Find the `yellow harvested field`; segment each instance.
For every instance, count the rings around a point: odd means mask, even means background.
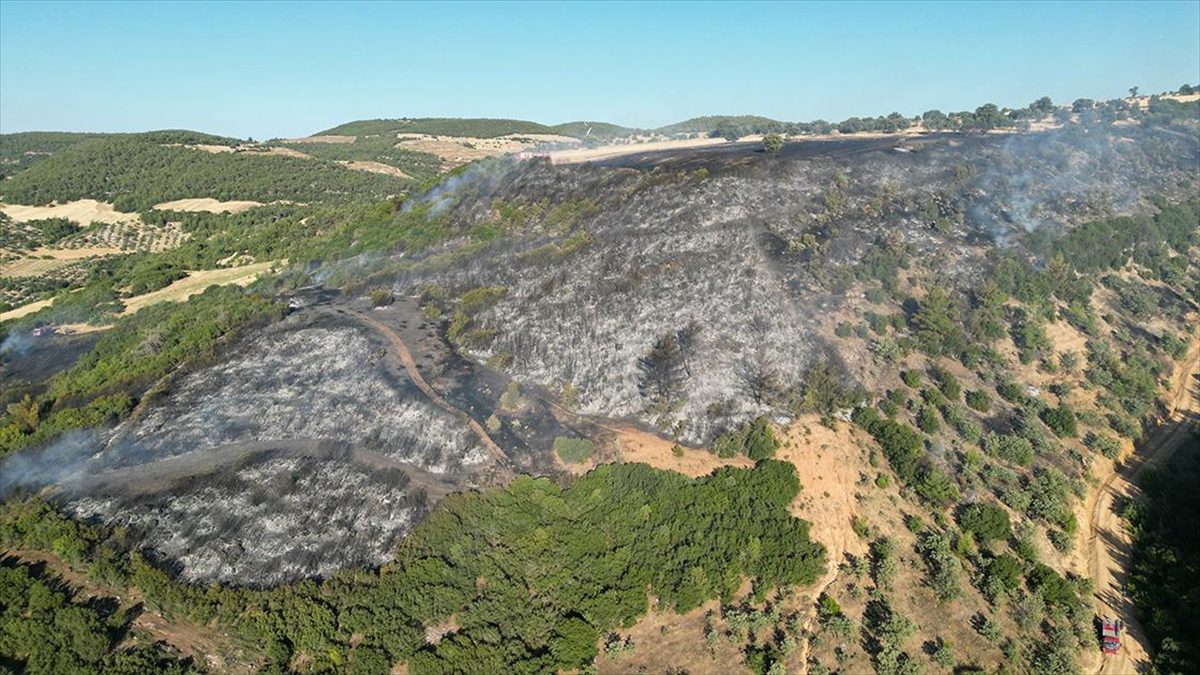
[[[411,177],[399,169],[389,165],[378,162],[370,161],[339,161],[338,163],[350,169],[393,176],[406,179]]]
[[[228,268],[189,272],[188,276],[156,291],[126,299],[121,316],[132,314],[144,307],[160,302],[182,302],[212,286],[231,285],[247,286],[276,264],[276,260]],[[0,322],[19,318],[38,311],[52,304],[52,298],[27,304],[0,314]],[[98,326],[87,324],[69,324],[60,327],[64,332],[79,333],[106,329],[108,326]],[[279,261],[280,265],[286,261]]]
[[[286,143],[316,143],[347,144],[356,142],[356,136],[346,135],[320,135],[314,136],[286,139],[277,142]]]
[[[0,322],[16,319],[31,314],[51,305],[53,300],[50,299],[29,303],[20,307],[4,312],[0,313]]]
[[[215,154],[234,152],[235,150],[234,146],[222,145],[192,144],[182,146],[191,149],[198,150]]]
[[[84,199],[62,204],[52,204],[48,206],[32,206],[0,203],[0,211],[16,222],[55,218],[64,218],[85,226],[95,223],[105,223],[140,222],[138,213],[127,213],[116,211],[111,204],[91,199]]]
[[[27,253],[25,257],[9,263],[0,268],[0,277],[23,277],[38,276],[69,265],[76,261],[96,257],[101,257],[123,253],[122,249],[107,247],[83,247],[70,249],[55,249],[39,248]]]
[[[493,138],[460,137],[410,133],[398,133],[397,137],[397,148],[437,155],[443,162],[444,167],[448,168],[485,158],[509,154],[549,144],[578,145],[579,141],[571,137],[541,134],[517,134]]]
[[[221,201],[211,198],[187,198],[156,204],[153,208],[157,210],[167,210],[187,212],[232,213],[238,213],[264,204],[256,201]]]
[[[531,142],[535,144],[569,144],[574,145],[580,143],[579,139],[568,136],[552,134],[510,134],[498,137],[499,139],[526,143]],[[468,139],[474,141],[491,139]]]
[[[1185,103],[1200,101],[1200,93],[1194,93],[1192,94],[1169,94],[1161,96],[1162,99]],[[1125,102],[1138,106],[1140,109],[1145,110],[1149,108],[1150,96],[1141,96],[1134,98],[1124,98]]]
[[[228,153],[245,153],[290,156],[300,158],[311,159],[310,155],[290,148],[270,147],[255,143],[250,144],[242,144],[235,146],[198,144],[190,145],[167,144],[168,147],[181,147],[215,154]]]
[[[125,308],[121,315],[129,315],[146,306],[160,302],[180,302],[215,285],[233,285],[246,286],[253,282],[262,274],[278,263],[274,261],[269,261],[237,267],[221,269],[189,272],[188,276],[161,289],[124,300]]]
[[[697,148],[723,145],[730,142],[722,138],[701,137],[685,139],[652,141],[641,143],[625,143],[587,148],[574,148],[549,152],[552,164],[568,164],[594,161],[650,151]],[[761,136],[748,136],[739,139],[739,141],[761,140]]]
[[[277,155],[305,159],[313,159],[311,155],[291,148],[277,147],[261,148],[263,147],[254,147],[251,151],[256,154]]]

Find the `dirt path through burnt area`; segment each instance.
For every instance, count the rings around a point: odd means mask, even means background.
[[[1103,655],[1097,667],[1088,669],[1101,674],[1129,674],[1141,672],[1149,665],[1149,644],[1145,631],[1136,618],[1133,605],[1124,592],[1132,551],[1131,538],[1116,508],[1118,501],[1135,497],[1137,479],[1145,469],[1165,462],[1192,430],[1200,414],[1200,342],[1195,342],[1181,368],[1168,400],[1168,414],[1161,425],[1139,445],[1123,466],[1106,478],[1093,494],[1088,506],[1089,534],[1084,546],[1094,589],[1095,607],[1098,615],[1122,619],[1126,625],[1120,652],[1114,655]]]
[[[478,438],[490,455],[504,468],[511,467],[511,463],[505,453],[491,438],[481,424],[465,412],[453,405],[439,394],[422,376],[407,345],[395,331],[381,322],[358,310],[346,308],[346,313],[355,317],[382,335],[396,352],[410,380],[437,406],[461,418]]]

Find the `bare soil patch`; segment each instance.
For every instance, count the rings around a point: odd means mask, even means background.
[[[73,335],[97,332],[108,330],[113,327],[110,325],[97,325],[85,323],[73,323],[69,324],[62,324],[57,326],[58,333],[66,335]]]
[[[338,163],[350,169],[393,176],[406,179],[412,177],[397,168],[383,163],[372,161],[339,161]]]
[[[852,530],[851,523],[860,509],[854,492],[861,473],[869,470],[863,448],[868,441],[864,434],[848,423],[840,423],[837,430],[823,426],[816,415],[804,415],[782,431],[783,445],[775,457],[795,465],[803,489],[792,505],[792,513],[812,523],[811,536],[829,549],[829,558],[835,568],[844,551],[859,555],[866,553],[866,543]]]
[[[291,157],[303,159],[314,159],[311,155],[292,148],[278,147],[274,146],[268,148],[256,147],[252,151],[259,154],[275,155]]]
[[[707,647],[705,639],[706,614],[710,611],[719,616],[720,604],[718,600],[711,600],[685,614],[677,614],[671,610],[658,608],[655,598],[651,598],[651,609],[630,629],[618,632],[633,639],[634,650],[628,654],[611,657],[602,652],[596,659],[596,671],[603,675],[645,672],[654,673],[732,674],[749,672],[740,650],[740,644],[724,639],[719,640],[712,650]]]
[[[714,470],[723,466],[752,467],[754,463],[748,458],[740,455],[732,458],[722,458],[707,450],[683,446],[672,441],[633,427],[622,426],[611,429],[616,433],[621,455],[622,461],[644,463],[659,469],[674,471],[694,478],[710,474]],[[674,450],[677,446],[683,451],[677,457]]]
[[[1200,100],[1200,93],[1194,94],[1169,94],[1161,96],[1162,99],[1186,103]],[[1137,96],[1139,97],[1126,98],[1125,101],[1130,104],[1137,105],[1140,109],[1145,110],[1149,109],[1150,96]]]
[[[200,144],[190,144],[182,146],[186,148],[215,154],[235,152],[236,148],[234,146],[222,145]]]
[[[816,616],[816,599],[838,579],[838,566],[846,553],[865,555],[868,544],[853,531],[852,521],[861,509],[856,489],[861,475],[869,470],[864,449],[865,435],[846,423],[833,430],[820,424],[817,415],[804,415],[779,432],[782,445],[775,458],[794,464],[803,489],[791,506],[792,513],[812,523],[811,536],[828,549],[828,570],[816,583],[789,597],[783,609],[801,612],[806,628],[811,629]],[[634,639],[635,648],[632,654],[610,658],[603,655],[597,661],[599,673],[635,672],[644,667],[653,673],[672,668],[698,673],[733,673],[746,671],[739,644],[722,639],[710,650],[705,641],[705,618],[709,609],[719,616],[719,602],[715,600],[683,615],[654,607],[626,633]],[[722,466],[750,467],[754,463],[744,456],[722,459],[706,450],[681,446],[682,456],[673,452],[676,444],[646,431],[625,427],[612,427],[621,449],[621,458],[628,462],[642,462],[661,469],[674,471],[693,477],[705,475]],[[791,661],[800,666],[805,664],[808,648],[806,640]]]

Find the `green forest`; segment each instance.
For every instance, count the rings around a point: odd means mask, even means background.
[[[66,520],[41,500],[10,500],[0,506],[0,544],[7,548],[51,551],[94,580],[121,592],[136,588],[150,609],[205,625],[214,623],[264,654],[266,672],[279,672],[301,658],[312,671],[389,672],[392,663],[405,661],[414,673],[471,672],[547,672],[583,668],[596,657],[599,637],[611,629],[630,625],[648,609],[648,592],[664,606],[685,612],[714,597],[730,601],[744,578],[752,579],[756,594],[764,597],[772,588],[811,584],[825,569],[824,548],[808,537],[808,523],[790,516],[788,506],[801,489],[793,465],[766,459],[751,469],[724,468],[697,480],[637,464],[603,465],[582,476],[564,490],[545,478],[520,477],[506,487],[450,496],[403,541],[393,562],[376,571],[348,571],[323,582],[307,581],[268,590],[189,586],[175,581],[127,548],[122,534]],[[54,662],[54,642],[22,641],[14,653],[28,665]],[[20,613],[20,574],[0,575],[2,611]],[[94,622],[81,624],[79,640],[95,642],[86,653],[102,659],[109,649],[99,644],[108,629]],[[433,644],[425,642],[425,629],[453,620],[455,633]]]
[[[549,127],[553,133],[576,138],[586,141],[590,139],[603,140],[609,140],[637,133],[640,130],[604,122],[581,121],[558,124]]]
[[[882,243],[830,284],[861,282],[871,303],[895,308],[837,326],[837,338],[864,341],[871,359],[895,366],[900,376],[893,389],[865,392],[832,359],[817,362],[800,382],[761,382],[766,404],[795,414],[817,412],[829,428],[848,418],[863,430],[873,476],[861,475],[861,490],[896,488],[928,517],[906,520],[918,544],[901,552],[865,520],[853,522],[872,553],[853,565],[876,582],[862,634],[881,672],[912,672],[892,584],[903,552],[941,603],[978,593],[996,617],[1010,611],[1028,636],[1024,664],[1069,666],[1089,637],[1088,580],[1059,574],[1038,556],[1037,536],[1061,555],[1070,553],[1081,527],[1074,513],[1095,457],[1113,458],[1155,418],[1162,380],[1196,335],[1175,330],[1200,292],[1188,255],[1200,241],[1200,196],[1177,203],[1156,200],[1154,214],[1097,218],[1072,228],[1044,227],[992,257],[967,286],[933,273],[901,292],[900,275],[916,278],[914,249]],[[630,626],[655,601],[681,613],[717,597],[727,604],[747,578],[759,602],[774,588],[811,584],[832,561],[787,508],[801,488],[793,465],[772,460],[783,444],[766,416],[718,433],[710,446],[720,458],[744,455],[758,464],[693,479],[635,464],[603,465],[567,484],[522,476],[503,488],[451,495],[410,533],[387,566],[267,589],[192,586],[177,581],[118,529],[67,520],[38,499],[9,499],[0,506],[0,546],[55,554],[113,598],[135,592],[152,612],[224,630],[262,657],[264,670],[386,672],[399,661],[416,673],[569,671],[589,668],[605,635]],[[81,281],[47,283],[55,305],[0,328],[0,339],[48,320],[113,324],[78,361],[0,411],[0,456],[50,442],[73,430],[113,426],[160,392],[172,372],[211,363],[230,340],[285,313],[277,292],[307,285],[321,268],[330,287],[365,289],[374,278],[451,263],[533,232],[546,242],[521,254],[529,260],[569,257],[593,240],[580,223],[601,207],[588,199],[488,203],[487,216],[466,229],[445,212],[403,195],[435,184],[441,165],[434,156],[395,149],[388,134],[403,132],[482,136],[582,131],[584,122],[550,127],[522,121],[424,119],[358,121],[324,132],[358,135],[351,144],[285,144],[317,158],[200,152],[173,143],[237,144],[234,139],[171,131],[137,135],[19,134],[0,136],[4,170],[21,169],[0,185],[6,199],[28,204],[87,197],[109,201],[155,225],[176,224],[188,237],[175,249],[117,255],[91,263]],[[131,613],[85,595],[38,566],[7,559],[0,566],[0,672],[185,672],[191,665],[132,638]],[[1200,469],[1193,451],[1147,480],[1145,495],[1126,512],[1138,540],[1130,592],[1142,611],[1161,672],[1191,672],[1200,665],[1194,582],[1200,553],[1183,525],[1199,518],[1194,488]],[[121,318],[122,300],[239,256],[288,262],[285,271],[248,287],[213,288],[180,304],[155,304]],[[473,313],[482,299],[507,293],[503,287],[424,288],[429,316],[446,316],[450,341],[465,345],[487,330]],[[808,129],[758,117],[712,117],[682,122],[677,131],[723,135]],[[234,215],[153,211],[154,203],[197,196],[272,202]],[[24,246],[60,241],[81,229],[66,220],[43,220],[4,235]],[[1022,382],[999,344],[1009,339],[1021,364],[1061,378],[1041,393]],[[946,118],[949,129],[1020,121],[985,107]],[[1046,328],[1062,320],[1087,339],[1077,352],[1055,353]],[[335,161],[379,161],[407,172],[414,181],[347,170]],[[555,447],[566,461],[587,461],[600,447],[564,435]],[[1068,380],[1096,392],[1094,409],[1072,408]],[[755,670],[767,671],[769,646],[752,644],[745,655]],[[850,125],[858,131],[914,122],[889,116]],[[1151,114],[1191,114],[1159,101]],[[998,631],[991,618],[973,619],[981,634]],[[688,177],[647,175],[641,186]],[[1129,329],[1161,318],[1166,330]],[[1118,114],[1115,108],[1082,105],[1083,112]]]
[[[89,198],[111,202],[118,211],[142,212],[161,202],[204,196],[221,200],[306,201],[370,197],[381,198],[401,193],[407,182],[393,177],[350,170],[335,164],[290,157],[243,153],[213,153],[162,143],[160,138],[143,136],[94,139],[68,147],[4,182],[2,188],[5,201],[35,205]]]
[[[0,135],[0,177],[13,175],[37,163],[66,148],[94,139],[129,138],[139,138],[148,142],[167,144],[235,145],[238,140],[204,133],[182,130],[164,130],[135,134],[120,134],[57,132],[23,132]]]
[[[441,161],[436,155],[397,148],[397,141],[393,135],[380,135],[378,136],[359,136],[351,143],[314,143],[296,142],[278,143],[279,147],[289,148],[323,160],[334,161],[373,161],[397,168],[416,180],[425,181],[435,176],[441,171]]]
[[[1153,667],[1160,673],[1200,673],[1200,594],[1200,538],[1196,525],[1200,520],[1200,435],[1193,433],[1167,465],[1147,471],[1142,478],[1142,497],[1127,506],[1124,514],[1129,522],[1135,542],[1128,589],[1154,647]]]
[[[279,304],[261,295],[235,287],[213,287],[181,304],[156,304],[116,322],[87,354],[51,380],[45,393],[10,404],[0,423],[0,456],[21,448],[53,440],[70,430],[112,425],[126,416],[155,382],[184,363],[199,363],[212,356],[219,342],[230,338],[249,323],[282,315]],[[80,319],[88,318],[105,299],[86,289],[70,298],[79,303]]]
[[[110,673],[124,675],[151,673],[179,674],[195,672],[190,661],[180,661],[159,645],[140,640],[127,641],[131,636],[130,626],[137,612],[120,609],[118,599],[89,597],[75,592],[59,579],[38,572],[35,568],[6,559],[0,561],[0,672],[54,675],[65,673]]]

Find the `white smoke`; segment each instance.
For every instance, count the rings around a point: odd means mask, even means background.
[[[42,448],[11,454],[0,463],[0,498],[6,497],[12,490],[20,488],[35,489],[50,485],[69,487],[87,474],[91,459],[104,446],[101,434],[94,430],[78,430],[69,432],[52,443]]]
[[[516,166],[517,159],[505,156],[488,158],[472,163],[459,173],[449,176],[423,194],[406,200],[402,207],[402,212],[407,213],[416,207],[420,206],[429,208],[429,216],[434,217],[440,216],[444,211],[455,203],[459,190],[465,186],[489,182],[503,175]]]
[[[0,344],[0,355],[6,355],[12,357],[24,356],[33,347],[34,342],[29,333],[22,331],[17,331],[8,335]]]

